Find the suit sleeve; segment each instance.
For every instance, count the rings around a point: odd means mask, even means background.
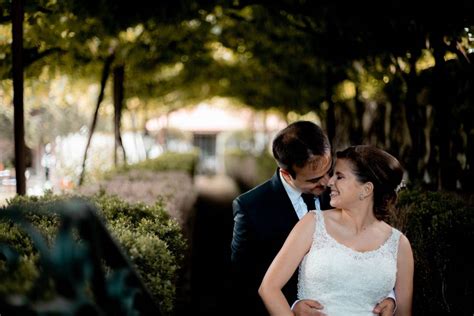
[[[248,255],[250,251],[250,247],[252,246],[251,235],[251,230],[247,210],[244,209],[239,199],[238,198],[233,201],[233,217],[234,221],[233,234],[231,246],[231,260],[234,266],[239,266],[246,265],[245,262],[248,261]]]
[[[258,275],[256,266],[258,262],[256,258],[256,242],[255,233],[252,222],[250,220],[248,210],[238,197],[233,203],[233,213],[234,221],[233,236],[231,246],[232,280],[233,298],[240,302],[235,308],[236,315],[244,315],[249,313],[249,311],[254,311],[262,304],[257,291],[261,281]],[[262,305],[261,309],[265,310]]]

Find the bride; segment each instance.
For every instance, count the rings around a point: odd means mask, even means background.
[[[329,182],[331,190],[331,205],[335,208],[324,212],[318,211],[308,212],[294,228],[269,268],[259,289],[259,293],[271,315],[294,315],[281,290],[299,265],[298,299],[317,299],[324,307],[318,315],[341,316],[352,315],[356,316],[371,315],[374,306],[394,289],[397,303],[395,315],[411,315],[413,288],[414,261],[410,243],[402,233],[384,221],[395,201],[398,187],[402,180],[403,170],[397,159],[384,151],[372,146],[361,145],[350,147],[338,153],[334,173]]]

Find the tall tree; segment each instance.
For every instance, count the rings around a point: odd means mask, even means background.
[[[11,9],[12,13],[12,38],[13,66],[14,114],[15,157],[16,185],[17,194],[22,195],[26,194],[25,161],[24,119],[23,92],[23,36],[24,0],[13,0]]]

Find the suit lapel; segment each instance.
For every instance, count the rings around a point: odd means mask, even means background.
[[[280,215],[282,220],[290,221],[290,223],[295,223],[299,220],[295,210],[287,193],[283,186],[281,178],[279,172],[278,168],[271,180],[272,186],[274,193],[273,195],[275,200],[271,203],[278,209],[279,216]]]

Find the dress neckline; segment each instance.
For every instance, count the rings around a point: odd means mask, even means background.
[[[394,229],[392,226],[390,234],[384,242],[375,248],[371,250],[363,251],[359,251],[352,248],[336,240],[333,236],[329,234],[326,228],[325,220],[324,215],[322,211],[316,211],[315,213],[320,215],[321,225],[323,229],[323,233],[331,240],[337,245],[342,248],[350,251],[359,255],[370,254],[378,251],[382,248],[387,245],[392,238],[394,234]]]

